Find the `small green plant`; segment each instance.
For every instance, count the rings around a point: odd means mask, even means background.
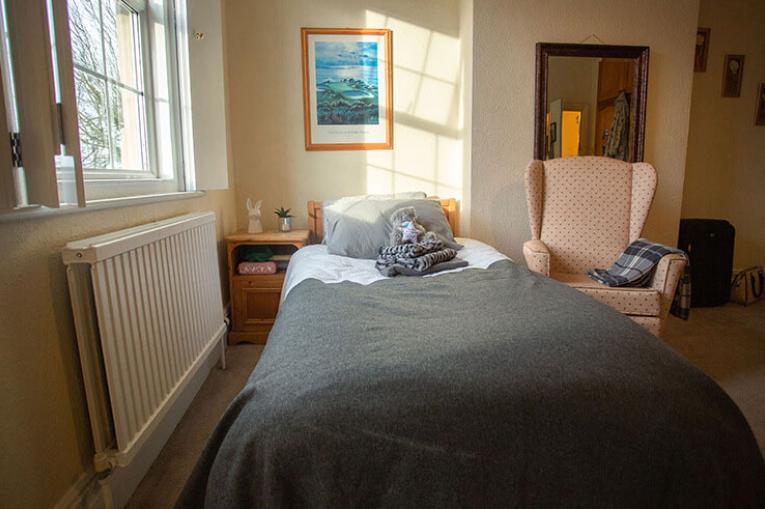
[[[290,218],[294,217],[294,216],[290,214],[291,209],[284,209],[283,207],[279,207],[281,208],[275,209],[274,213],[280,218],[284,219],[285,218]]]

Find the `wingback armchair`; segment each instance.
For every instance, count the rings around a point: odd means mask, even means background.
[[[623,313],[658,336],[670,309],[676,288],[686,263],[685,257],[668,254],[660,260],[650,285],[645,288],[607,287],[587,277],[589,268],[609,268],[630,242],[639,238],[651,205],[657,182],[656,170],[648,163],[629,163],[605,157],[586,156],[531,162],[526,171],[526,186],[529,220],[532,239],[524,243],[523,252],[529,269],[550,277],[575,288]]]

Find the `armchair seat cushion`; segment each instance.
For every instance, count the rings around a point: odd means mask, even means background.
[[[552,273],[551,277],[556,280],[568,285],[615,309],[620,312],[628,315],[650,317],[659,317],[661,313],[660,293],[657,289],[647,288],[621,287],[609,287],[592,280],[586,274]]]

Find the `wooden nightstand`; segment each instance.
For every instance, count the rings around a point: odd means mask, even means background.
[[[237,273],[237,267],[243,257],[246,246],[267,246],[277,255],[289,255],[308,244],[309,230],[294,230],[289,232],[238,233],[226,236],[230,292],[231,298],[232,329],[228,336],[229,343],[249,342],[261,344],[265,343],[277,315],[286,271],[282,270],[270,275],[242,275]]]

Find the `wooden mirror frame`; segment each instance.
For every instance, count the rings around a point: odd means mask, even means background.
[[[536,88],[534,130],[534,159],[544,160],[546,143],[545,136],[545,124],[548,82],[548,59],[552,56],[588,57],[599,58],[626,58],[635,60],[635,81],[633,86],[634,92],[630,105],[629,163],[643,161],[645,140],[645,121],[648,81],[649,47],[643,46],[596,45],[584,44],[551,43],[536,43]]]

